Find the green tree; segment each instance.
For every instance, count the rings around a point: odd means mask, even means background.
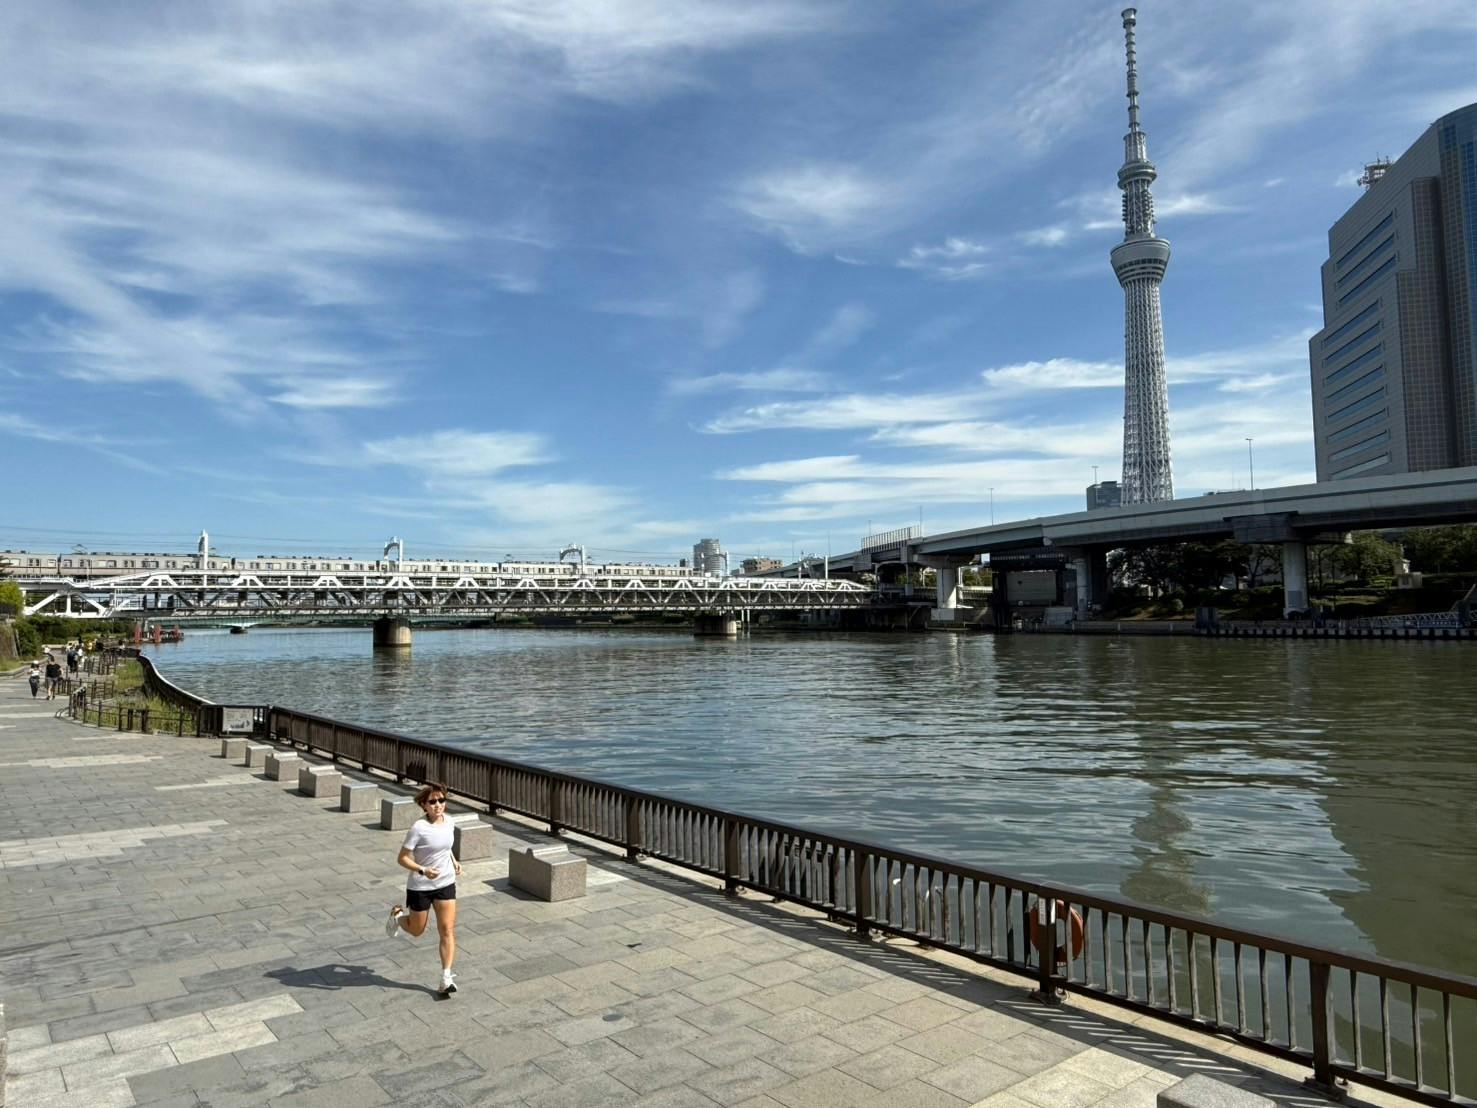
[[[1354,578],[1361,584],[1367,585],[1373,577],[1391,575],[1400,556],[1399,548],[1381,538],[1374,532],[1358,532],[1353,535],[1350,543],[1338,548],[1334,556],[1334,564],[1339,571]]]
[[[11,579],[0,579],[0,614],[19,616],[24,606],[24,595],[18,583]]]
[[[1402,538],[1402,545],[1413,570],[1427,573],[1477,571],[1477,524],[1456,525],[1411,529]]]

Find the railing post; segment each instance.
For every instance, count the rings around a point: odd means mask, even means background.
[[[724,866],[725,892],[731,895],[736,895],[739,889],[740,853],[739,822],[731,817],[724,817],[723,823],[724,845]]]
[[[1343,1100],[1347,1090],[1337,1082],[1332,1069],[1331,1029],[1332,1025],[1330,977],[1330,966],[1325,962],[1309,960],[1310,989],[1310,1010],[1313,1062],[1313,1076],[1304,1080],[1304,1085],[1336,1100]]]
[[[869,920],[873,910],[873,883],[871,878],[872,856],[868,851],[853,854],[854,866],[854,900],[856,912],[856,933],[859,938],[866,938],[869,934]]]
[[[561,826],[559,821],[560,813],[559,803],[560,799],[559,779],[552,776],[549,780],[547,805],[549,828],[550,834],[556,835],[560,834]]]
[[[1047,1005],[1059,1005],[1063,1000],[1055,989],[1054,976],[1056,953],[1056,938],[1055,899],[1038,893],[1036,904],[1030,910],[1040,930],[1041,940],[1037,946],[1038,968],[1038,989],[1030,994],[1031,999]],[[1070,919],[1067,927],[1070,934]]]
[[[625,812],[625,835],[626,857],[628,861],[636,861],[639,857],[640,835],[640,813],[639,802],[633,797],[628,795],[624,798]]]

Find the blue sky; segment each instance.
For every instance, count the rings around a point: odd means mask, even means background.
[[[922,522],[930,533],[974,524],[1000,520],[1078,509],[1093,475],[1116,478],[1121,457],[1122,301],[1107,255],[1122,234],[1115,181],[1126,126],[1120,4],[590,0],[93,4],[48,0],[0,8],[4,101],[0,106],[0,456],[7,460],[0,546],[187,549],[203,527],[226,552],[374,553],[393,534],[415,555],[551,556],[569,540],[608,560],[676,560],[700,537],[719,536],[733,556],[853,549],[864,532]],[[1477,100],[1477,10],[1468,1],[1146,4],[1138,9],[1142,118],[1156,164],[1159,228],[1175,250],[1163,291],[1176,490],[1182,496],[1246,484],[1249,435],[1258,486],[1313,480],[1306,337],[1321,325],[1318,278],[1328,227],[1355,199],[1361,162],[1402,152],[1438,115]]]

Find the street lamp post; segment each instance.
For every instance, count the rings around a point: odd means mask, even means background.
[[[990,486],[989,491],[990,520],[992,527],[995,522],[993,499],[994,488]]]
[[[1255,490],[1254,467],[1252,449],[1253,437],[1245,437],[1248,449],[1249,482],[1251,490]]]

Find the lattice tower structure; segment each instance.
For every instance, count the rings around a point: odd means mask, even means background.
[[[1111,262],[1125,296],[1125,377],[1124,438],[1121,480],[1123,504],[1172,500],[1173,488],[1160,288],[1171,254],[1169,242],[1156,235],[1151,185],[1158,174],[1147,153],[1147,135],[1140,129],[1135,44],[1136,9],[1122,11],[1126,45],[1129,131],[1125,137],[1125,161],[1118,173],[1125,239],[1111,251]]]

